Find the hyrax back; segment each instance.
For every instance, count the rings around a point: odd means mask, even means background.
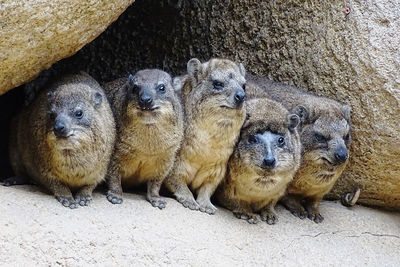
[[[243,104],[245,96],[243,88],[246,83],[244,67],[226,59],[213,59],[203,64],[197,59],[191,59],[187,65],[188,72],[182,84],[181,93],[183,101],[185,114],[185,132],[184,139],[175,164],[173,170],[166,180],[166,185],[175,195],[178,201],[190,209],[199,209],[210,214],[214,213],[216,209],[211,203],[210,198],[225,175],[227,162],[232,152],[245,118],[245,108]],[[197,193],[197,203],[194,197],[188,186]]]
[[[301,120],[301,129],[300,133],[303,150],[302,151],[302,163],[300,167],[288,189],[288,195],[282,200],[286,207],[296,216],[303,218],[306,216],[318,223],[322,221],[323,219],[318,210],[318,206],[324,195],[330,191],[336,181],[343,171],[348,161],[348,146],[350,142],[350,107],[339,103],[334,100],[312,94],[301,90],[295,87],[271,81],[266,78],[254,76],[248,76],[249,83],[248,90],[248,94],[252,97],[260,97],[264,96],[271,97],[280,102],[292,112],[298,114]],[[254,83],[259,86],[250,86]]]
[[[95,80],[85,73],[75,75],[65,76],[45,89],[32,104],[24,109],[14,120],[11,127],[10,158],[16,176],[28,176],[51,191],[64,206],[75,208],[77,204],[86,205],[91,201],[91,194],[96,185],[105,178],[115,139],[115,125],[111,109],[103,90]],[[70,190],[77,191],[74,199]]]
[[[169,74],[157,69],[146,69],[138,72],[134,75],[106,84],[106,89],[113,107],[117,124],[117,140],[108,178],[109,185],[108,200],[115,204],[122,202],[122,194],[121,181],[125,187],[147,182],[147,198],[152,205],[161,209],[165,207],[166,203],[159,195],[159,190],[164,179],[170,171],[176,158],[176,153],[180,146],[183,136],[183,113],[180,101],[172,86],[172,80]]]
[[[261,212],[261,219],[269,224],[273,224],[278,220],[274,208],[277,202],[284,194],[295,173],[300,165],[300,158],[301,148],[300,139],[297,129],[300,119],[296,114],[290,114],[280,103],[264,98],[247,100],[246,104],[248,117],[242,129],[239,141],[230,159],[226,178],[221,184],[217,191],[217,198],[220,204],[231,210],[238,218],[246,220],[251,223],[256,223],[258,219],[254,212]]]

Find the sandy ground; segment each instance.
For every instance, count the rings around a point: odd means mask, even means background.
[[[362,265],[400,266],[400,214],[381,211],[359,206],[350,209],[333,202],[323,202],[321,209],[326,221],[318,225],[307,219],[303,220],[297,219],[281,207],[277,208],[280,221],[275,226],[270,226],[263,222],[253,226],[244,221],[236,219],[230,212],[220,208],[214,216],[186,209],[172,199],[168,199],[167,209],[161,211],[148,204],[142,195],[126,194],[123,205],[111,205],[101,193],[96,191],[92,204],[88,207],[80,207],[74,210],[62,207],[53,197],[44,193],[35,186],[18,186],[7,188],[0,185],[0,266],[50,266],[74,266],[95,265],[124,266],[132,265],[139,266],[177,265],[202,266],[225,266],[229,265],[242,266],[266,265],[270,266],[321,265],[349,266]]]

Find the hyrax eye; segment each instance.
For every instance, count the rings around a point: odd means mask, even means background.
[[[246,84],[242,84],[244,85],[242,87],[245,92],[246,89]]]
[[[51,112],[50,111],[49,116],[51,120],[55,120],[56,116],[56,113],[55,112]]]
[[[254,135],[250,135],[248,139],[249,143],[253,144],[258,142],[257,137]]]
[[[345,135],[344,139],[347,143],[350,139],[350,134],[349,133]]]
[[[326,142],[326,138],[322,135],[317,133],[315,133],[315,139],[319,142]]]
[[[279,137],[278,140],[278,145],[281,147],[285,145],[285,141],[284,137]]]
[[[139,90],[139,86],[135,84],[133,84],[132,88],[132,92],[137,92]]]
[[[164,84],[160,84],[159,86],[158,84],[157,90],[162,93],[166,92],[165,91],[165,85]]]
[[[224,84],[222,82],[218,81],[213,81],[213,83],[214,89],[218,90],[222,90],[224,86]]]
[[[74,117],[78,119],[81,119],[83,116],[83,111],[80,109],[76,110],[74,113]]]

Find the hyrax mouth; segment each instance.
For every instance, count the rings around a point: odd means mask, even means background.
[[[56,140],[66,140],[75,135],[74,134],[73,132],[65,133],[60,133],[54,132],[54,136],[56,137]]]
[[[324,157],[321,157],[321,160],[326,163],[330,165],[334,166],[335,164],[331,162],[331,161]]]
[[[256,184],[262,186],[264,186],[274,184],[276,183],[276,180],[268,176],[261,176],[263,177],[259,177],[256,181]]]
[[[221,108],[226,109],[234,110],[238,110],[242,108],[243,104],[241,103],[242,104],[235,105],[231,105],[223,104],[225,105],[220,105]]]
[[[342,165],[342,162],[333,162],[328,159],[324,157],[321,157],[321,160],[327,165],[332,168],[338,167],[338,166]]]
[[[139,110],[144,111],[151,111],[149,112],[154,111],[160,108],[157,106],[153,106],[155,107],[139,107]]]

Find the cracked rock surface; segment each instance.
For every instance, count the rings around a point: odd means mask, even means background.
[[[80,266],[88,264],[103,265],[126,265],[136,263],[136,265],[177,265],[202,266],[206,265],[219,266],[231,264],[246,265],[292,266],[297,265],[339,265],[343,266],[370,265],[397,266],[400,259],[400,214],[376,210],[359,206],[349,209],[334,202],[322,202],[321,210],[326,220],[321,224],[295,218],[280,206],[276,209],[280,220],[274,227],[261,222],[255,225],[236,219],[232,213],[221,208],[212,216],[203,213],[188,210],[172,199],[167,199],[167,208],[161,211],[153,207],[146,201],[144,196],[125,193],[123,205],[113,205],[108,202],[102,192],[96,191],[93,196],[93,202],[87,207],[83,207],[73,210],[62,207],[52,196],[44,193],[36,186],[17,186],[8,188],[0,186],[0,229],[0,265]]]

